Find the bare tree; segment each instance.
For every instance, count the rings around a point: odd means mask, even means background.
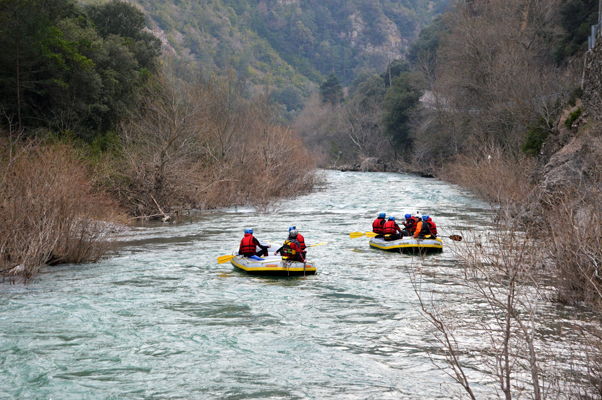
[[[503,398],[510,399],[528,392],[533,400],[546,398],[541,386],[544,372],[541,367],[540,352],[544,348],[537,335],[539,304],[539,271],[543,249],[520,233],[499,225],[482,239],[471,235],[453,250],[461,261],[463,269],[453,281],[463,289],[459,294],[466,304],[482,304],[479,311],[487,314],[479,319],[469,318],[452,309],[442,310],[434,299],[429,303],[425,302],[425,295],[418,276],[413,278],[415,289],[420,301],[421,308],[427,320],[435,328],[432,332],[445,356],[447,367],[438,366],[446,371],[456,382],[460,384],[471,398],[475,397],[465,370],[465,363],[471,358],[469,349],[480,355],[480,360],[486,368],[485,373],[495,377]],[[461,343],[454,331],[473,335],[480,343],[478,348],[472,348],[466,343]]]

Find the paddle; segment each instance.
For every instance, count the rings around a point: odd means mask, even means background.
[[[349,234],[350,238],[358,238],[364,236],[364,235],[368,237],[376,237],[377,235],[376,233],[372,232],[352,232]]]
[[[315,244],[308,246],[306,247],[313,247],[326,244],[329,242],[324,242],[322,243]]]
[[[448,238],[454,241],[462,241],[462,236],[458,235],[451,235],[449,236],[442,236],[440,237],[447,238]],[[423,238],[427,239],[431,237],[431,235],[428,235]]]
[[[227,262],[231,260],[236,256],[232,255],[225,255],[217,258],[218,263],[221,264]]]

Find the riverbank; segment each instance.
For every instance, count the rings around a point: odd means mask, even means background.
[[[144,89],[144,96],[136,114],[123,120],[119,132],[103,135],[101,140],[89,143],[77,139],[67,133],[59,134],[43,131],[27,132],[29,139],[8,131],[0,141],[0,211],[0,275],[12,279],[30,280],[47,264],[88,262],[97,260],[111,248],[113,229],[106,229],[108,223],[126,224],[134,220],[159,218],[166,221],[190,209],[202,210],[234,206],[250,205],[263,211],[280,200],[311,192],[321,180],[305,147],[293,131],[275,122],[275,114],[268,98],[246,98],[230,77],[214,77],[210,81],[184,82],[167,70]]]

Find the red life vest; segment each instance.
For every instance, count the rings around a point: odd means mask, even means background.
[[[421,230],[419,234],[421,236],[425,236],[430,235],[432,236],[437,234],[436,227],[436,225],[430,219],[427,221],[422,221]]]
[[[429,226],[431,233],[431,234],[436,236],[437,234],[437,230],[436,225],[429,217],[429,220],[425,222],[429,225]]]
[[[297,237],[297,241],[298,241],[300,246],[300,250],[302,251],[306,249],[306,245],[304,239],[304,237],[300,234],[298,232]]]
[[[252,253],[254,256],[256,253],[256,245],[254,242],[254,236],[251,234],[245,234],[243,240],[242,238],[239,250],[239,253],[246,254]]]
[[[406,220],[405,226],[407,227],[409,233],[413,234],[415,231],[417,222],[415,217],[413,216]]]
[[[395,221],[391,220],[388,220],[384,225],[384,234],[394,234],[399,230],[398,226]]]
[[[373,228],[373,232],[379,234],[383,234],[384,232],[384,226],[385,222],[384,218],[378,218],[373,222],[372,226]]]

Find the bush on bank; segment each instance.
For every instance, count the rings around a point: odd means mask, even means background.
[[[1,146],[0,171],[0,220],[0,272],[3,276],[20,277],[26,280],[31,279],[47,263],[74,263],[98,260],[111,246],[109,239],[113,229],[108,221],[119,221],[118,207],[108,196],[95,188],[85,165],[78,158],[74,150],[66,145],[44,145],[36,141],[10,145],[3,141]]]
[[[166,68],[149,86],[137,114],[131,119],[123,122],[120,131],[122,156],[114,159],[106,176],[105,184],[132,216],[145,216],[193,208],[202,209],[247,204],[265,208],[278,199],[295,196],[310,191],[315,183],[314,164],[305,147],[293,131],[274,122],[277,117],[267,97],[247,98],[242,86],[233,75],[213,76],[206,80],[182,81],[170,69]]]

